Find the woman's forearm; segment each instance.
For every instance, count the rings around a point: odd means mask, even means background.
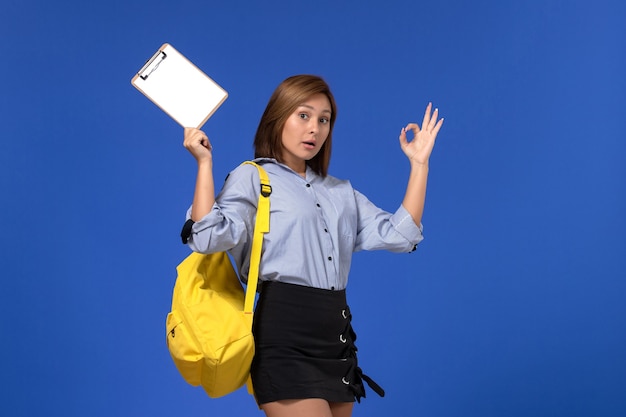
[[[204,132],[195,128],[184,128],[184,147],[193,155],[197,162],[198,168],[194,194],[191,214],[191,218],[194,222],[198,221],[210,212],[215,202],[214,182],[212,168],[212,147],[208,138]]]
[[[207,214],[210,212],[215,202],[215,196],[213,175],[212,168],[212,160],[205,160],[198,163],[198,168],[194,195],[191,215],[191,219],[196,222],[203,218]]]
[[[402,205],[409,213],[413,219],[416,225],[420,225],[422,218],[424,209],[427,183],[428,172],[429,170],[428,163],[424,164],[412,162],[405,196]]]

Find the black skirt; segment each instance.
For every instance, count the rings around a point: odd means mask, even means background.
[[[251,370],[251,375],[257,404],[289,399],[321,398],[331,402],[352,402],[365,396],[363,380],[382,397],[385,392],[358,368],[355,342],[356,336],[351,325],[351,314],[346,302],[345,290],[335,291],[275,282],[263,282],[255,312],[253,328],[256,351]]]

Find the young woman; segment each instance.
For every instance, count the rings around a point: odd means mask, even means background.
[[[426,190],[429,158],[438,132],[443,122],[428,104],[421,125],[410,123],[400,131],[399,142],[411,165],[407,188],[402,204],[395,213],[388,213],[376,207],[347,181],[337,179],[327,174],[332,145],[332,130],[337,117],[336,103],[326,82],[317,76],[299,75],[288,78],[279,85],[271,97],[259,124],[254,142],[256,162],[268,172],[272,188],[269,233],[265,235],[259,277],[260,293],[256,308],[253,327],[256,350],[251,372],[257,402],[268,417],[296,416],[351,417],[354,402],[365,395],[363,380],[380,395],[385,394],[358,366],[350,313],[345,292],[353,251],[384,249],[396,252],[411,252],[422,239],[421,222]],[[212,169],[212,148],[206,133],[188,127],[184,132],[184,145],[197,161],[198,169],[193,203],[186,216],[194,222],[187,240],[192,250],[204,253],[229,251],[238,267],[242,280],[246,282],[259,186],[259,177],[255,167],[243,164],[232,171],[216,199]],[[413,140],[407,140],[407,131],[413,131]]]

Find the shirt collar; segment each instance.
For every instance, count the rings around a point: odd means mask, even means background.
[[[271,163],[275,164],[292,173],[299,177],[308,182],[312,182],[316,180],[319,176],[312,169],[307,163],[306,168],[306,178],[303,178],[297,173],[288,166],[284,164],[277,161],[276,159],[267,157],[253,158],[253,162],[257,163],[262,166],[265,163]]]

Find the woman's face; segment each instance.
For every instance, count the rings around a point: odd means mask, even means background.
[[[300,174],[304,174],[306,167],[306,161],[310,160],[318,153],[325,142],[330,132],[331,106],[328,97],[324,94],[319,93],[312,96],[307,100],[299,105],[295,111],[289,117],[285,123],[282,134],[282,159],[285,164]]]

